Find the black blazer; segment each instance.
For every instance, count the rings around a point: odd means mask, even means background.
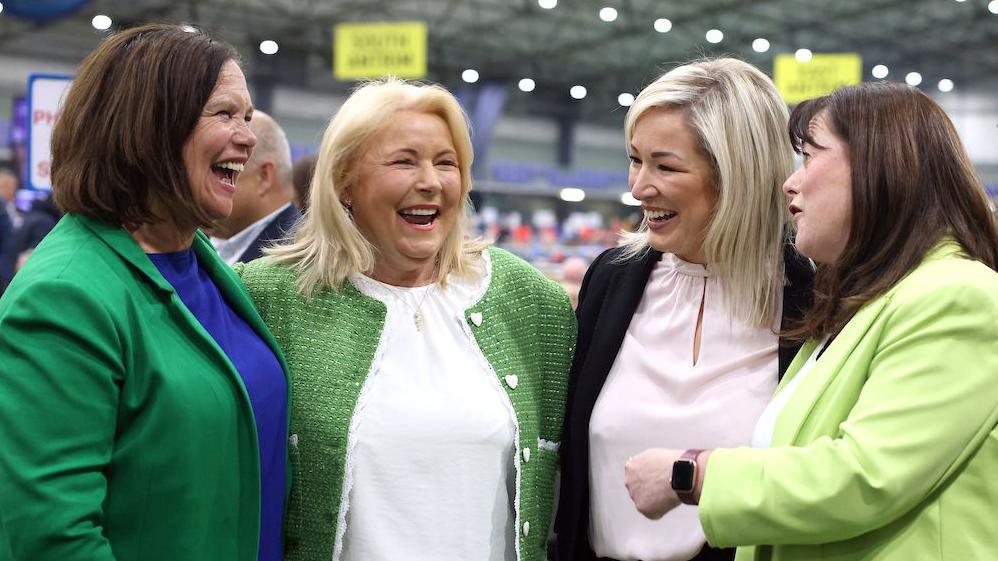
[[[589,486],[589,425],[592,412],[603,385],[619,351],[628,326],[644,292],[645,286],[655,265],[661,258],[661,252],[649,250],[644,256],[621,263],[616,261],[622,252],[622,248],[613,248],[604,252],[592,263],[582,283],[577,311],[578,323],[577,344],[569,379],[565,425],[560,448],[561,482],[555,529],[557,535],[555,557],[559,561],[592,561],[596,559],[589,540],[590,491]],[[788,320],[799,319],[810,304],[812,296],[813,269],[809,261],[795,252],[789,244],[784,249],[785,272],[790,283],[784,288],[782,325],[787,325]],[[779,350],[779,372],[775,373],[781,378],[800,347],[800,343],[794,344],[781,340]]]
[[[261,232],[258,237],[254,240],[237,260],[237,262],[243,263],[251,261],[262,256],[262,249],[275,242],[281,240],[294,226],[300,218],[301,214],[294,204],[290,204],[271,221]]]

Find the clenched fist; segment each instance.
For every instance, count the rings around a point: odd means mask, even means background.
[[[658,519],[682,503],[671,487],[671,477],[673,464],[682,455],[683,451],[660,448],[650,449],[630,458],[625,465],[625,483],[631,498],[639,512],[651,519]]]

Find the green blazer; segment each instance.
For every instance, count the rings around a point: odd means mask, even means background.
[[[124,228],[68,214],[39,246],[0,300],[0,422],[3,434],[0,450],[0,503],[14,558],[20,561],[256,561],[259,536],[259,454],[253,411],[237,370]],[[239,281],[200,232],[192,244],[200,261],[229,303],[273,349],[287,373],[282,356]]]
[[[867,303],[841,331],[800,384],[778,418],[770,449],[717,449],[709,460],[699,509],[700,519],[711,546],[740,546],[737,560],[808,561],[956,561],[993,559],[998,551],[998,390],[998,274],[982,264],[962,257],[956,243],[945,242],[933,249],[921,265],[883,295]],[[793,378],[818,344],[811,340],[800,351],[777,392]]]

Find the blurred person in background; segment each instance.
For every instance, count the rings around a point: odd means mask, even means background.
[[[560,283],[562,287],[568,295],[574,309],[577,309],[579,291],[587,269],[589,265],[585,259],[573,256],[568,258],[561,264],[560,271]]]
[[[39,191],[37,198],[33,200],[29,211],[20,216],[20,224],[13,229],[5,245],[2,258],[0,262],[0,283],[8,284],[15,273],[20,269],[20,265],[32,251],[52,230],[58,222],[62,215],[51,194]]]
[[[295,192],[294,202],[296,206],[301,212],[305,212],[308,206],[310,195],[311,184],[313,179],[317,156],[313,154],[303,156],[296,160],[293,167],[293,184]]]
[[[16,561],[156,561],[279,560],[286,477],[287,378],[280,352],[239,281],[197,228],[225,218],[231,212],[234,185],[256,141],[248,126],[254,108],[234,49],[196,30],[169,25],[146,25],[111,35],[83,61],[52,133],[53,194],[66,215],[41,243],[0,300],[0,427],[0,506]]]
[[[296,396],[292,418],[293,485],[288,511],[286,560],[384,561],[411,560],[542,561],[551,516],[567,375],[575,336],[575,321],[569,301],[559,286],[516,256],[468,237],[467,197],[471,186],[472,147],[466,119],[456,99],[442,87],[388,79],[363,85],[347,99],[327,128],[320,147],[309,207],[293,241],[267,251],[268,256],[237,268],[288,359]]]
[[[6,211],[7,205],[7,201],[12,201],[17,189],[16,177],[12,177],[11,173],[5,169],[0,168],[0,294],[2,294],[7,284],[6,279],[5,269],[3,265],[6,261],[5,257],[7,246],[10,242],[14,228],[14,224],[12,218]]]
[[[257,139],[252,156],[238,176],[232,210],[229,216],[217,222],[211,229],[211,241],[224,261],[231,265],[237,262],[248,262],[261,256],[263,248],[284,238],[297,222],[300,216],[297,207],[292,202],[295,192],[292,180],[292,169],[290,148],[284,131],[274,119],[258,109],[253,115],[250,127]]]
[[[19,178],[14,172],[5,167],[0,167],[0,294],[1,296],[14,271],[7,254],[14,251],[13,242],[14,233],[20,224],[21,218],[15,204],[15,200],[19,184]]]
[[[681,503],[699,503],[699,517],[711,545],[739,546],[737,560],[809,561],[828,560],[880,561],[993,559],[998,546],[995,522],[998,506],[998,298],[998,235],[985,193],[952,123],[936,102],[916,88],[886,81],[851,87],[798,105],[790,118],[790,137],[805,162],[783,185],[797,228],[796,247],[819,264],[814,303],[793,335],[808,338],[755,429],[751,447],[716,446],[702,438],[670,449],[653,449],[635,456],[627,465],[628,487],[638,509],[654,518]],[[686,485],[678,495],[673,489],[678,472]]]
[[[780,185],[792,169],[792,148],[785,135],[788,111],[772,81],[755,67],[734,59],[713,59],[680,66],[657,79],[639,94],[625,117],[630,193],[641,203],[645,219],[637,233],[625,234],[623,246],[603,252],[591,265],[581,287],[578,310],[579,337],[571,373],[562,450],[562,478],[557,525],[557,558],[566,561],[605,559],[654,561],[729,560],[735,551],[708,548],[694,507],[682,507],[657,520],[648,520],[635,510],[624,485],[624,466],[630,456],[653,446],[679,448],[696,443],[730,447],[750,443],[751,431],[798,347],[780,340],[779,330],[802,313],[809,299],[813,267],[788,244],[788,219]]]
[[[20,184],[20,179],[14,171],[5,167],[0,167],[0,211],[6,216],[14,228],[20,225],[20,214],[16,207],[15,200]]]

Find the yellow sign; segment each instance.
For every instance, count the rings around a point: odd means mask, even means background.
[[[427,46],[427,30],[425,22],[400,22],[398,23],[367,23],[337,24],[334,29],[334,77],[339,80],[349,80],[380,77],[391,75],[407,78],[424,78],[426,74]]]
[[[862,80],[862,60],[860,54],[848,53],[839,54],[814,54],[809,62],[799,62],[792,54],[781,54],[776,56],[774,63],[774,81],[787,104],[795,104],[808,99],[828,94],[844,86],[859,84]]]

